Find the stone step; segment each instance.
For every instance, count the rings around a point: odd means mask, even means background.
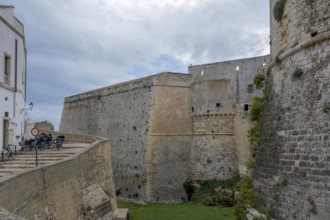
[[[128,209],[126,208],[118,208],[115,212],[115,216],[114,220],[127,220],[128,218]]]
[[[62,159],[70,157],[72,155],[56,155],[58,156],[50,155],[39,155],[38,153],[38,158],[55,158],[53,159],[60,158]],[[23,161],[27,159],[34,158],[37,156],[35,155],[29,155],[31,156],[19,157],[15,157],[11,160],[9,161]]]
[[[7,164],[0,167],[0,169],[8,169],[6,168],[10,169],[12,168],[23,169],[31,168],[35,167],[35,163],[33,164],[21,164],[23,165],[17,164]]]
[[[33,148],[32,150],[18,151],[11,156],[13,157],[4,157],[4,161],[1,161],[1,154],[0,157],[0,178],[13,173],[31,169],[35,168],[36,163],[35,160],[35,152]],[[38,165],[40,166],[64,160],[68,158],[90,145],[91,144],[70,143],[68,144],[64,144],[64,146],[61,150],[53,149],[48,149],[38,150]],[[100,210],[100,214],[103,214],[103,210]]]
[[[25,169],[21,169],[9,168],[0,168],[0,175],[2,173],[3,174],[7,174],[5,173],[9,174],[14,172],[18,172],[23,170]]]
[[[63,157],[56,158],[50,157],[39,157],[39,154],[38,157],[38,162],[39,160],[42,161],[56,161],[64,159]],[[20,160],[12,160],[12,162],[19,161],[31,161],[35,160],[35,157],[27,157],[29,158],[25,158]]]
[[[8,161],[2,162],[0,163],[0,167],[5,165],[8,164],[15,164],[20,165],[24,164],[22,165],[27,164],[27,165],[31,164],[35,164],[35,157],[33,162],[33,160],[25,161]],[[47,164],[47,162],[46,162],[42,162],[40,163]]]

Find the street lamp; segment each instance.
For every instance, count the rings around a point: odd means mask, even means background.
[[[29,107],[30,105],[30,110],[32,111],[34,105],[33,102],[30,102]]]

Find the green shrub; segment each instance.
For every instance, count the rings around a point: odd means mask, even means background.
[[[252,189],[252,178],[247,176],[247,177],[242,178],[240,182],[237,185],[237,189],[236,189],[239,193],[239,195],[236,199],[234,207],[234,212],[236,216],[237,220],[246,220],[245,210],[250,207],[256,207],[260,199],[259,195]]]
[[[254,122],[260,122],[263,110],[263,105],[264,97],[254,97],[251,105],[250,116],[250,120]]]
[[[288,179],[285,178],[283,179],[278,182],[278,186],[284,187],[288,185]]]
[[[259,73],[254,77],[253,82],[254,86],[255,85],[257,89],[261,89],[263,87],[265,78],[265,75],[261,73]]]
[[[267,219],[271,219],[269,212],[269,210],[262,205],[260,197],[258,193],[254,191],[252,185],[253,185],[253,181],[252,177],[246,176],[239,181],[237,185],[236,192],[237,190],[239,194],[240,195],[235,198],[234,213],[236,216],[237,220],[246,220],[245,210],[251,207],[256,209],[261,213],[265,214],[267,218]]]
[[[248,139],[252,147],[253,146],[257,146],[259,142],[260,136],[260,124],[259,122],[255,122],[254,121],[253,126],[248,132]],[[255,149],[253,149],[253,152],[251,152],[254,156],[255,152]]]
[[[303,74],[303,70],[300,68],[296,68],[293,74],[294,78],[300,79],[301,78]]]
[[[284,9],[286,1],[287,0],[278,0],[275,4],[273,11],[274,15],[274,17],[276,20],[276,21],[280,22],[282,19],[284,13]]]
[[[245,164],[248,170],[254,169],[256,166],[256,162],[255,158],[251,158],[245,162]]]
[[[196,190],[195,186],[193,185],[193,181],[191,180],[186,180],[183,184],[183,186],[187,195],[188,199],[188,201],[192,201],[191,200],[193,194]]]
[[[183,185],[188,197],[188,201],[193,201],[191,202],[207,205],[216,205],[231,206],[233,202],[233,195],[229,196],[222,193],[217,194],[215,189],[220,187],[221,189],[230,190],[234,190],[238,181],[240,180],[240,177],[236,177],[224,181],[216,180],[186,180]]]
[[[330,103],[325,103],[323,107],[323,112],[327,114],[330,113]]]

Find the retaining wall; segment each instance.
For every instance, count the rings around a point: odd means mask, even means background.
[[[68,159],[59,162],[55,164],[39,167],[27,172],[12,176],[8,176],[0,182],[0,207],[27,219],[33,219],[35,215],[40,215],[47,210],[55,209],[57,219],[77,219],[81,214],[81,202],[82,190],[95,183],[99,184],[111,199],[112,203],[112,210],[117,210],[116,198],[111,166],[109,141],[98,139],[80,153]]]

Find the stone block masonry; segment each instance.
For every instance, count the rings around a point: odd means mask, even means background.
[[[253,76],[262,71],[269,56],[253,58],[209,64],[188,67],[190,74],[168,73],[162,73],[72,96],[65,99],[60,128],[63,132],[103,136],[109,138],[112,143],[111,154],[117,195],[123,198],[143,202],[181,202],[186,196],[182,185],[187,178],[198,179],[227,179],[241,174],[245,174],[244,163],[249,156],[249,146],[246,136],[249,125],[248,114],[248,106],[254,96],[262,93],[253,86]],[[238,65],[240,70],[235,70]]]
[[[111,166],[109,141],[102,139],[98,139],[89,146],[76,155],[54,164],[39,167],[14,176],[2,178],[0,185],[0,206],[10,212],[27,219],[34,219],[36,215],[40,219],[44,219],[45,215],[53,219],[76,219],[83,214],[81,212],[82,208],[81,205],[82,191],[92,185],[97,183],[106,193],[110,197],[112,210],[117,210],[115,191]]]
[[[227,179],[239,175],[246,175],[246,168],[244,164],[250,156],[250,145],[247,136],[248,131],[251,126],[249,119],[249,106],[254,96],[262,96],[262,91],[254,87],[253,82],[254,75],[265,72],[265,64],[269,61],[269,56],[257,57],[214,63],[192,66],[188,67],[188,71],[192,76],[193,81],[191,86],[192,92],[191,98],[192,106],[193,140],[191,150],[189,172],[189,177],[195,179]]]
[[[330,114],[329,108],[330,92],[330,25],[329,21],[330,15],[330,2],[326,0],[312,1],[299,1],[287,0],[284,9],[284,15],[280,22],[276,22],[272,13],[271,18],[272,63],[270,63],[268,81],[266,86],[264,114],[262,121],[261,143],[257,153],[257,161],[255,173],[255,187],[260,193],[266,205],[270,208],[276,219],[293,219],[328,220],[330,215],[330,192],[329,188],[330,176],[329,148]],[[276,1],[272,0],[270,5],[272,12]]]
[[[66,98],[61,121],[60,130],[72,133],[89,134],[107,137],[112,140],[112,159],[117,196],[142,202],[153,201],[180,201],[184,193],[182,185],[186,178],[186,173],[191,135],[190,108],[190,79],[189,75],[173,73],[160,74],[96,90],[79,95]],[[179,161],[171,157],[159,167],[158,160],[153,160],[154,156],[161,160],[164,149],[172,149],[175,145],[181,154]],[[163,193],[164,183],[169,189],[173,188],[176,193]],[[178,180],[169,182],[172,176],[179,176]],[[176,162],[177,168],[173,170],[172,162]],[[173,139],[178,140],[179,144],[173,145]]]

